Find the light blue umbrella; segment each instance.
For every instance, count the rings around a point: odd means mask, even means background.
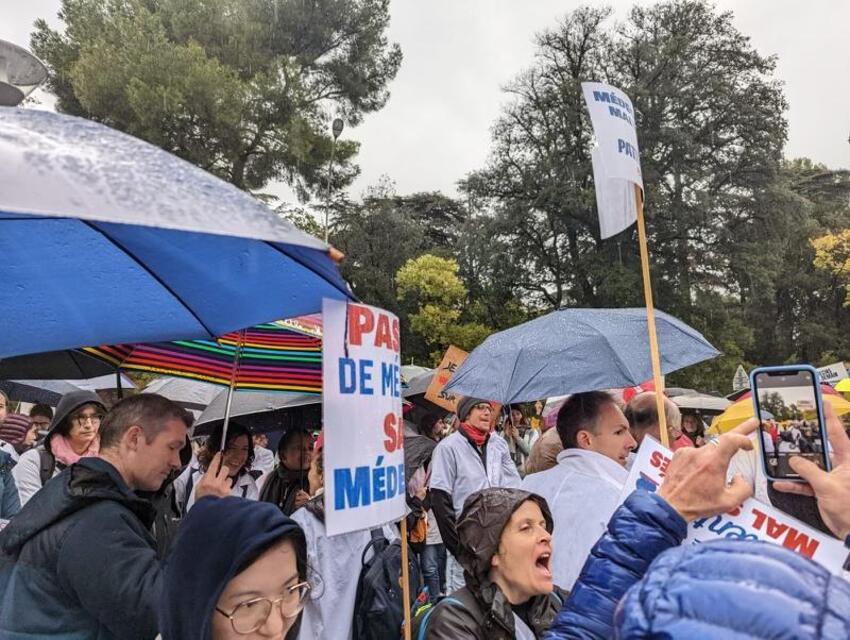
[[[488,337],[460,366],[445,387],[445,391],[503,403],[528,402],[553,396],[592,390],[635,386],[652,377],[645,311],[642,307],[625,309],[562,309]],[[655,311],[662,372],[666,374],[716,356],[720,354],[699,332],[661,311]]]
[[[260,323],[320,311],[323,297],[344,299],[350,295],[331,258],[327,244],[295,228],[249,194],[152,145],[91,121],[50,112],[0,107],[0,282],[3,288],[3,329],[0,333],[0,357],[94,345],[212,338]]]

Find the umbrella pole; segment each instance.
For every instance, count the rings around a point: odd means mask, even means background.
[[[663,382],[657,338],[652,290],[650,276],[648,252],[643,210],[642,190],[636,183],[634,187],[636,204],[636,213],[645,302],[647,317],[647,327],[650,346],[650,353],[661,441],[664,446],[669,448],[669,441],[663,393]]]
[[[117,393],[119,400],[123,398],[123,390],[122,386],[121,373],[120,369],[116,369],[116,385]]]
[[[226,401],[225,412],[222,430],[221,447],[221,451],[224,451],[226,441],[230,418],[233,395],[235,389],[242,349],[245,337],[245,331],[244,329],[239,332],[236,346],[227,397]]]

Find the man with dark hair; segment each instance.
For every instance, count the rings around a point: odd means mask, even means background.
[[[33,424],[39,432],[46,432],[49,428],[54,416],[53,410],[49,405],[43,404],[34,404],[29,412],[29,416],[32,420]]]
[[[576,580],[591,549],[605,530],[606,524],[615,510],[628,474],[625,468],[627,457],[636,444],[630,432],[627,420],[612,396],[601,390],[570,395],[559,411],[556,428],[565,449],[558,454],[556,467],[526,476],[522,488],[545,498],[552,510],[555,520],[551,565],[554,583],[568,591]]]
[[[161,569],[150,528],[154,517],[154,507],[136,491],[156,492],[174,469],[180,468],[180,451],[186,442],[187,422],[184,410],[166,398],[152,394],[142,394],[120,401],[101,422],[99,457],[83,457],[44,486],[0,534],[0,612],[0,637],[152,639],[157,633],[157,605],[161,587]],[[227,468],[217,471],[219,458],[195,489],[199,495],[228,495]]]

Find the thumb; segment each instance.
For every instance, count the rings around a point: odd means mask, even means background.
[[[795,456],[789,459],[789,464],[793,470],[797,473],[817,492],[818,488],[829,474],[812,462],[799,456]]]

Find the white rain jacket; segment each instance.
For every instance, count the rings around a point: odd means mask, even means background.
[[[174,482],[174,489],[175,501],[184,516],[195,503],[195,489],[204,474],[199,467],[193,465],[186,468]],[[231,495],[252,500],[259,500],[259,488],[253,476],[249,473],[242,473],[236,480],[231,490]]]
[[[617,462],[601,454],[584,449],[570,448],[558,453],[556,467],[526,476],[522,484],[522,489],[539,495],[546,499],[554,519],[551,566],[554,584],[566,590],[572,589],[592,548],[604,532],[611,517],[619,504],[619,499],[628,475],[626,469]]]
[[[509,451],[506,441],[499,434],[491,433],[486,446],[486,472],[480,454],[461,432],[455,432],[438,443],[432,455],[429,485],[431,489],[441,490],[451,494],[456,518],[460,516],[466,498],[476,491],[491,487],[519,488],[521,479]]]
[[[362,554],[372,537],[368,529],[329,537],[326,532],[325,523],[306,507],[300,507],[290,517],[300,525],[305,534],[307,546],[307,564],[311,571],[318,575],[318,579],[311,580],[312,589],[303,610],[299,635],[300,640],[328,639],[351,640],[353,633],[354,606],[358,581],[362,567]],[[391,526],[383,526],[383,532],[389,541],[399,538]]]

